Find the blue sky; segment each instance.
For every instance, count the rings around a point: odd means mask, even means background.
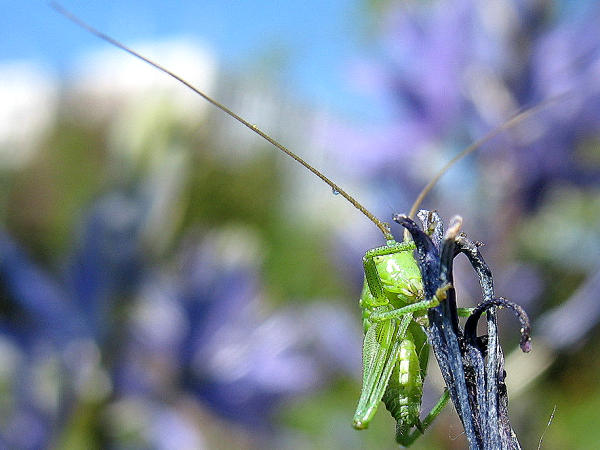
[[[317,0],[289,1],[258,0],[246,1],[221,0],[217,1],[127,1],[105,0],[82,1],[64,0],[62,4],[96,27],[125,43],[130,43],[183,36],[192,36],[208,46],[225,70],[239,72],[257,62],[257,58],[279,48],[286,56],[286,64],[272,70],[291,94],[311,103],[325,106],[340,114],[359,119],[377,114],[369,101],[353,91],[347,80],[348,69],[353,62],[371,50],[367,47],[364,30],[365,24],[362,0],[330,0],[326,2]],[[18,59],[33,59],[59,73],[68,73],[69,69],[82,54],[106,47],[104,43],[75,26],[49,8],[44,1],[35,0],[27,2],[0,1],[3,13],[0,17],[0,63]]]

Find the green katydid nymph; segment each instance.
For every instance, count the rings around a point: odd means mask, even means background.
[[[377,218],[343,189],[297,155],[252,124],[172,72],[97,30],[55,3],[50,3],[54,9],[91,33],[172,77],[291,157],[330,186],[333,192],[342,196],[379,228],[385,240],[385,245],[366,252],[363,261],[365,278],[360,303],[364,329],[362,389],[352,424],[357,429],[367,428],[382,400],[396,421],[396,440],[401,444],[407,446],[420,436],[447,403],[451,396],[447,390],[429,413],[421,420],[421,402],[429,355],[429,345],[426,330],[428,323],[428,311],[444,302],[452,285],[448,283],[439,287],[429,299],[424,292],[423,278],[420,267],[414,253],[416,246],[408,232],[400,243],[395,240],[388,225]],[[514,117],[462,152],[449,162],[421,192],[407,216],[408,221],[414,217],[423,199],[443,174],[457,161],[478,148],[485,142],[546,105],[548,101]],[[461,219],[456,219],[452,228],[452,238],[458,234]],[[471,310],[458,310],[459,314],[467,316]]]
[[[420,420],[420,407],[429,354],[429,347],[423,327],[427,320],[425,313],[428,308],[435,306],[444,298],[444,292],[440,292],[432,301],[423,300],[424,296],[421,274],[413,255],[414,243],[407,241],[399,244],[390,239],[386,246],[371,250],[364,256],[365,281],[360,303],[362,309],[365,335],[363,350],[363,387],[352,425],[357,429],[367,428],[382,400],[397,422],[397,442],[408,446],[417,437],[444,407],[449,398],[447,391],[424,421]]]

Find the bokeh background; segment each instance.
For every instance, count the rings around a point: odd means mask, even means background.
[[[0,447],[20,449],[48,448],[395,448],[393,422],[382,406],[368,431],[356,432],[349,426],[360,389],[362,331],[358,302],[362,281],[361,257],[366,250],[383,243],[377,229],[323,183],[239,125],[160,73],[88,35],[40,2],[4,2],[0,30]],[[512,421],[524,448],[535,448],[544,434],[543,449],[591,449],[600,441],[600,354],[598,348],[600,309],[600,9],[592,2],[504,0],[411,1],[339,0],[289,2],[63,2],[82,18],[171,68],[295,150],[349,191],[380,218],[407,211],[419,191],[452,156],[521,109],[561,96],[457,165],[440,182],[424,204],[447,218],[460,213],[468,237],[486,243],[482,251],[494,274],[497,293],[523,305],[533,321],[533,353],[516,353],[518,330],[511,316],[501,317]],[[453,408],[449,406],[414,448],[465,448],[465,442]],[[461,305],[474,305],[481,299],[473,271],[462,260],[457,263],[456,284]],[[431,361],[423,408],[433,405],[441,390],[436,362]]]

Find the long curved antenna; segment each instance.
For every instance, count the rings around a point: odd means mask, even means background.
[[[178,81],[213,105],[245,126],[287,155],[299,163],[331,187],[333,192],[342,196],[378,227],[387,240],[393,239],[389,225],[381,221],[344,190],[318,170],[282,144],[271,137],[256,126],[235,113],[227,107],[213,99],[203,92],[182,78],[159,64],[140,54],[116,40],[96,29],[56,2],[50,1],[49,6],[68,19],[97,37],[147,63]]]
[[[571,92],[567,92],[551,97],[532,107],[517,113],[483,137],[472,144],[453,157],[428,183],[419,194],[412,206],[408,215],[409,218],[413,218],[424,199],[437,183],[442,176],[459,161],[465,157],[478,149],[486,143],[501,133],[513,127],[526,118],[533,115],[568,96]]]

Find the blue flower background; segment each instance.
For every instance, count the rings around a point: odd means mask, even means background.
[[[394,424],[383,407],[367,431],[353,431],[350,422],[360,390],[362,330],[358,300],[362,283],[362,254],[383,242],[375,227],[309,173],[168,79],[110,49],[85,58],[78,76],[65,74],[52,82],[20,63],[3,69],[6,118],[0,132],[0,446],[4,448],[394,448]],[[481,251],[492,269],[498,293],[526,307],[533,322],[533,351],[529,356],[516,353],[518,326],[501,314],[501,334],[507,362],[511,420],[524,448],[534,448],[544,433],[544,448],[594,448],[600,438],[596,411],[600,408],[598,326],[600,319],[600,10],[593,2],[479,1],[391,2],[361,2],[352,40],[367,40],[372,51],[346,62],[344,76],[365,109],[345,116],[315,97],[303,102],[288,92],[275,72],[285,65],[285,50],[274,44],[272,50],[246,59],[243,71],[216,71],[212,55],[186,42],[172,41],[155,51],[167,58],[179,56],[215,97],[292,147],[350,191],[382,220],[408,210],[420,190],[450,158],[521,110],[542,104],[542,108],[500,134],[455,166],[428,196],[423,206],[438,210],[446,220],[459,213],[469,238],[486,243]],[[464,448],[466,444],[453,407],[448,407],[415,448]],[[479,302],[477,279],[463,260],[456,267],[457,300],[465,307]],[[423,408],[431,407],[441,389],[435,361],[431,361]],[[206,58],[197,67],[189,55]]]

